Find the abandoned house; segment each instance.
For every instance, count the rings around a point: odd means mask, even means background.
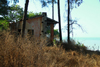
[[[25,35],[29,33],[31,35],[33,35],[37,37],[41,37],[46,36],[47,32],[47,28],[49,25],[50,29],[50,38],[53,42],[54,34],[54,24],[58,23],[58,22],[52,19],[48,18],[46,13],[42,13],[42,15],[39,15],[29,18],[26,19],[25,34]],[[11,30],[14,31],[14,30],[18,32],[19,33],[21,33],[22,28],[23,24],[23,20],[18,21],[20,22],[12,23],[9,25]]]

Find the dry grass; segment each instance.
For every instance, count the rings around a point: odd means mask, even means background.
[[[15,36],[13,35],[11,35],[7,32],[2,32],[4,33],[0,33],[0,67],[100,67],[100,56],[98,55],[94,55],[94,53],[91,57],[89,54],[85,55],[83,55],[83,54],[73,50],[67,51],[66,52],[63,48],[59,47],[51,46],[47,47],[46,44],[47,46],[46,38],[44,39],[30,38],[28,37],[24,38],[24,39],[19,36],[20,37],[15,38]]]

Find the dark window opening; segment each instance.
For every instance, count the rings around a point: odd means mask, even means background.
[[[22,34],[21,33],[21,29],[18,29],[18,35]]]
[[[30,35],[34,35],[34,30],[28,30],[28,34]]]

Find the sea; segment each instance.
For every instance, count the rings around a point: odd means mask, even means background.
[[[76,40],[75,41],[76,43],[79,42],[83,44],[87,47],[88,50],[99,51],[100,51],[100,37],[74,37],[70,39]],[[63,37],[63,40],[66,41],[67,39],[67,37]]]

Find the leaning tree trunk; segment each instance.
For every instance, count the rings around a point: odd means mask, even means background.
[[[69,45],[70,42],[70,0],[68,0],[68,38],[67,39]]]
[[[61,27],[60,15],[60,5],[59,0],[58,1],[58,16],[59,24],[59,28],[60,38],[60,42],[62,42],[62,38]]]
[[[22,33],[22,37],[24,37],[25,32],[26,20],[27,12],[29,0],[26,0],[24,13],[23,18],[23,24]]]

